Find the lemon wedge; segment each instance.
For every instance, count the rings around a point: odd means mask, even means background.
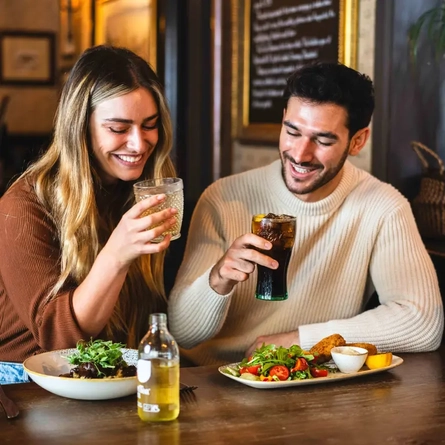
[[[373,355],[368,356],[365,362],[366,366],[370,369],[376,369],[386,367],[392,364],[392,353],[388,352],[386,353],[381,353]]]
[[[257,214],[253,216],[253,221],[256,222],[260,222],[266,215],[267,214]]]

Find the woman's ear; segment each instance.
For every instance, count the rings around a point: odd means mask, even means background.
[[[362,149],[365,145],[370,135],[370,129],[371,128],[367,127],[365,128],[357,131],[350,141],[349,150],[349,155],[354,156],[358,155]]]

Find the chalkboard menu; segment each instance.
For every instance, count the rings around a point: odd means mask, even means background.
[[[339,54],[339,16],[340,0],[324,0],[306,1],[284,0],[252,0],[250,15],[250,39],[249,122],[254,123],[281,123],[283,104],[281,98],[286,82],[286,78],[296,69],[309,62],[316,60],[337,61]]]
[[[294,71],[305,64],[318,60],[329,61],[339,61],[348,64],[344,59],[345,44],[356,38],[351,21],[351,9],[356,9],[356,0],[246,0],[247,31],[246,35],[247,49],[245,60],[246,68],[244,104],[243,109],[244,127],[261,125],[280,124],[283,110],[282,94],[286,84],[287,77]],[[256,129],[249,134],[258,133]]]

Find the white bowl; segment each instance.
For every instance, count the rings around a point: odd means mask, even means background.
[[[354,373],[360,370],[364,364],[366,360],[368,353],[366,349],[358,347],[348,346],[339,346],[332,348],[331,353],[333,359],[336,365],[341,372],[349,374]]]
[[[34,382],[48,391],[60,396],[74,399],[87,400],[101,400],[117,398],[135,394],[137,389],[137,377],[130,377],[110,379],[81,379],[65,377],[59,377],[60,374],[69,373],[74,366],[70,364],[65,357],[77,351],[76,349],[66,349],[47,352],[33,356],[25,360],[23,364],[26,371]],[[124,360],[130,365],[137,366],[138,351],[133,349],[122,349]]]

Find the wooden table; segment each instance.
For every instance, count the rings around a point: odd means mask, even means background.
[[[56,396],[42,389],[33,383],[4,386],[5,391],[19,406],[21,413],[16,419],[7,420],[0,408],[0,444],[84,445],[143,444],[151,445],[268,444],[312,445],[317,444],[398,444],[421,445],[445,443],[445,347],[438,352],[418,354],[399,354],[405,361],[402,365],[390,371],[345,381],[283,389],[263,390],[248,387],[219,374],[215,367],[182,368],[181,381],[199,386],[194,396],[181,401],[181,412],[177,421],[163,424],[147,424],[140,421],[136,411],[136,396],[106,401],[77,401]]]

